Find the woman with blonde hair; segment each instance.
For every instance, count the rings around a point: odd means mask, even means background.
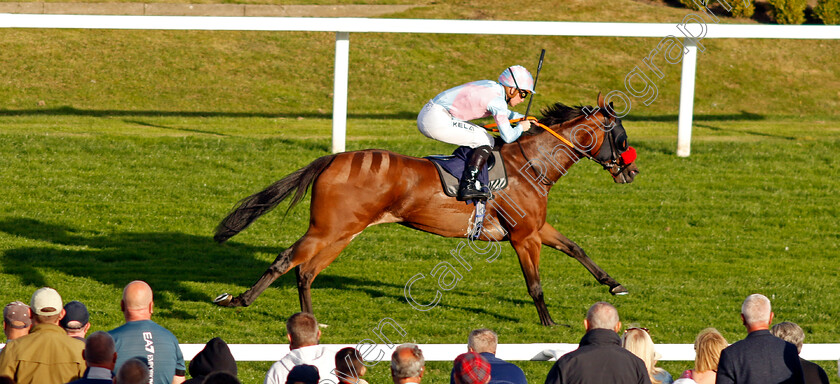
[[[696,355],[695,360],[695,365],[693,370],[686,370],[674,384],[714,384],[716,381],[716,374],[721,351],[729,345],[726,340],[715,328],[708,328],[701,331],[696,338],[694,345]]]
[[[672,376],[665,370],[655,366],[661,356],[655,351],[653,342],[647,329],[634,327],[626,330],[622,338],[622,347],[623,347],[638,357],[644,362],[652,384],[671,384],[674,382]]]

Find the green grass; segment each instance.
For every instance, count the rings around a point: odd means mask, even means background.
[[[282,206],[221,247],[212,241],[213,228],[237,201],[330,151],[334,34],[321,33],[82,31],[5,30],[0,46],[0,192],[0,301],[25,300],[41,285],[55,286],[67,300],[82,300],[92,312],[93,330],[108,330],[122,323],[118,305],[122,287],[132,279],[146,279],[156,291],[155,320],[172,330],[183,343],[203,343],[217,335],[232,343],[284,343],[284,319],[299,309],[293,276],[283,276],[248,309],[218,309],[210,301],[221,292],[239,293],[251,285],[276,255],[302,235],[308,222],[308,202],[284,216]],[[625,323],[649,327],[658,343],[691,343],[699,330],[713,325],[731,342],[745,336],[736,313],[748,293],[761,292],[772,298],[778,321],[794,321],[806,329],[806,344],[840,341],[837,276],[840,131],[837,121],[840,80],[840,45],[837,41],[706,40],[707,51],[700,54],[691,158],[675,158],[679,67],[666,66],[657,101],[647,107],[637,102],[625,123],[642,172],[632,185],[616,185],[597,165],[582,161],[551,191],[548,221],[584,248],[594,260],[631,291],[629,296],[612,297],[579,264],[558,252],[545,249],[541,261],[543,287],[553,318],[572,327],[541,328],[512,249],[493,263],[473,262],[474,269],[431,312],[417,312],[404,301],[402,288],[412,275],[429,272],[458,243],[391,224],[365,230],[313,284],[315,313],[325,325],[324,343],[355,343],[365,338],[382,317],[392,317],[408,331],[399,342],[463,343],[470,329],[485,326],[498,330],[504,343],[577,342],[582,334],[581,320],[589,304],[604,299],[617,305]],[[624,77],[658,43],[656,39],[517,37],[435,35],[352,34],[347,149],[382,148],[417,156],[451,151],[453,147],[426,139],[416,131],[414,120],[423,103],[442,89],[479,78],[495,78],[501,69],[515,62],[534,67],[540,47],[548,50],[533,111],[553,101],[593,104],[597,93],[622,87]],[[678,22],[687,11],[632,1],[504,4],[484,2],[426,4],[400,17]],[[270,363],[240,364],[242,383],[259,383]],[[521,362],[531,382],[542,382],[550,363]],[[446,380],[448,363],[429,363],[428,382]],[[426,280],[413,287],[418,298],[431,299],[436,289]],[[370,370],[370,382],[389,382],[385,364]],[[669,362],[661,364],[676,376],[691,362]],[[836,383],[836,363],[822,362]]]
[[[777,319],[797,322],[808,332],[807,343],[836,342],[837,289],[834,285],[838,240],[837,167],[832,155],[839,147],[836,125],[818,140],[787,127],[744,121],[716,122],[717,130],[696,129],[692,158],[675,158],[673,129],[627,123],[632,144],[639,149],[642,173],[632,185],[616,186],[596,164],[580,163],[553,189],[548,220],[586,249],[597,262],[632,291],[628,297],[612,298],[574,260],[547,249],[542,259],[542,277],[548,304],[555,320],[573,327],[542,328],[528,297],[513,252],[506,247],[502,257],[491,265],[474,259],[474,268],[431,312],[416,312],[404,301],[402,289],[412,275],[429,272],[456,245],[456,240],[439,238],[392,225],[369,228],[315,281],[313,298],[318,319],[331,326],[324,330],[324,343],[355,343],[367,337],[380,318],[392,317],[409,332],[400,342],[459,343],[471,327],[488,326],[499,330],[504,342],[576,342],[581,332],[580,319],[590,303],[603,299],[617,304],[625,322],[651,327],[657,343],[690,343],[701,328],[715,325],[732,342],[744,336],[736,316],[740,301],[752,291],[772,296]],[[283,220],[282,209],[270,214],[222,247],[211,242],[212,229],[234,202],[327,152],[330,127],[324,122],[309,131],[310,139],[294,139],[297,129],[278,130],[274,137],[249,136],[234,132],[161,134],[92,128],[83,133],[56,129],[33,129],[28,133],[4,133],[0,150],[7,162],[0,176],[8,198],[0,206],[1,291],[3,300],[24,299],[39,285],[55,286],[68,300],[79,299],[92,308],[94,329],[111,329],[122,321],[117,305],[122,286],[133,278],[147,280],[156,290],[157,320],[174,331],[184,343],[202,343],[217,335],[232,343],[282,343],[283,320],[298,308],[293,276],[284,276],[248,309],[221,309],[209,303],[221,291],[237,293],[247,288],[277,254],[302,234],[308,219],[306,205],[296,208]],[[443,151],[440,145],[418,138],[411,128],[394,128],[377,138],[364,135],[374,128],[361,128],[362,135],[347,142],[351,149],[378,147],[418,155]],[[258,382],[266,363],[244,363],[243,376],[247,382]],[[540,380],[548,363],[526,363],[530,380]],[[413,288],[418,299],[432,299],[435,286],[419,283]],[[445,378],[446,364],[434,363],[431,378]],[[377,368],[370,373],[381,382],[387,379],[386,370]],[[676,375],[688,362],[665,364]],[[205,124],[222,126],[226,119]]]

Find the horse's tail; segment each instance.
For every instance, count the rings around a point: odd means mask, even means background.
[[[304,196],[315,179],[331,164],[336,155],[328,155],[317,159],[308,165],[292,173],[271,185],[262,191],[240,200],[230,214],[217,226],[214,240],[219,243],[223,243],[246,228],[259,217],[275,208],[278,204],[295,192],[289,207],[289,210],[297,204]]]

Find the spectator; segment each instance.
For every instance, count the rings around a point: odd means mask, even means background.
[[[708,328],[701,331],[696,338],[694,345],[695,355],[695,364],[693,370],[686,370],[674,384],[715,384],[716,380],[716,373],[721,351],[729,345],[726,340],[715,328]]]
[[[418,346],[410,343],[406,343],[397,347],[392,354],[390,367],[392,379],[394,384],[420,383],[424,374],[425,368],[425,361],[422,352]]]
[[[214,372],[227,372],[236,377],[237,373],[237,366],[233,356],[227,344],[220,338],[217,337],[210,340],[200,352],[190,361],[189,368],[189,372],[192,378],[184,382],[184,384],[200,384],[204,381],[205,377]]]
[[[760,294],[754,294],[747,297],[743,303],[741,311],[741,319],[748,332],[747,338],[730,345],[721,352],[716,379],[716,384],[773,384],[777,383],[794,384],[804,383],[802,369],[795,346],[772,335],[769,330],[774,315],[768,298]]]
[[[208,375],[204,380],[202,384],[240,384],[240,382],[236,376],[228,372],[224,371],[217,371]]]
[[[794,323],[790,322],[783,322],[775,325],[771,329],[771,333],[776,336],[796,346],[798,353],[801,353],[801,349],[804,341],[805,335],[801,327]],[[829,382],[827,375],[823,368],[812,362],[805,360],[800,357],[799,359],[802,367],[804,378],[806,384],[828,384]]]
[[[487,384],[491,379],[491,365],[479,354],[475,352],[467,352],[456,357],[453,366],[454,378],[456,384]]]
[[[316,366],[305,364],[301,364],[292,368],[287,376],[285,384],[318,384],[320,380],[319,370]]]
[[[89,318],[89,313],[85,305],[78,301],[69,301],[64,307],[64,309],[66,314],[60,322],[60,326],[65,330],[68,335],[83,341],[85,340],[85,336],[90,327]]]
[[[327,379],[333,382],[337,382],[336,377],[331,373],[335,367],[335,352],[319,345],[321,334],[318,323],[313,315],[305,312],[300,312],[291,316],[286,322],[287,337],[290,342],[290,352],[271,366],[266,375],[264,384],[284,384],[290,370],[297,365],[308,364],[318,367],[322,379]]]
[[[622,347],[623,347],[641,359],[645,363],[650,379],[653,384],[672,384],[674,381],[670,373],[661,368],[655,366],[661,356],[655,350],[654,344],[647,328],[642,328],[634,327],[626,329],[622,341]]]
[[[117,357],[113,338],[107,332],[99,331],[92,334],[85,342],[85,347],[83,354],[87,367],[82,378],[71,382],[68,384],[112,384],[114,375],[113,372]]]
[[[338,351],[335,356],[335,374],[339,381],[339,384],[369,384],[364,380],[360,378],[367,373],[367,367],[365,366],[359,353],[354,347],[347,347]]]
[[[148,384],[150,381],[150,370],[144,358],[138,357],[133,357],[128,359],[122,364],[117,373],[115,379],[114,384]]]
[[[125,318],[125,324],[109,332],[115,341],[118,358],[116,365],[116,370],[121,370],[122,364],[134,357],[140,357],[154,364],[148,364],[149,375],[153,378],[153,384],[179,384],[185,382],[185,362],[177,338],[169,331],[151,320],[154,305],[152,288],[145,282],[137,280],[126,285],[120,305]]]
[[[85,369],[85,362],[82,356],[84,342],[68,337],[64,331],[58,324],[64,313],[61,296],[52,288],[45,287],[39,289],[32,295],[30,306],[33,314],[32,319],[33,325],[30,334],[11,341],[0,354],[0,375],[7,375],[20,384],[57,384],[66,383],[81,377]]]
[[[581,340],[578,349],[564,355],[553,365],[546,378],[545,384],[553,384],[590,383],[594,384],[607,383],[617,384],[628,383],[643,383],[650,384],[650,379],[643,361],[620,346],[620,339],[617,333],[621,327],[617,310],[611,304],[604,302],[599,302],[592,305],[588,310],[584,324],[586,333]]]
[[[498,343],[498,336],[494,331],[485,328],[473,330],[470,334],[468,340],[468,351],[479,353],[484,359],[488,361],[491,367],[491,378],[489,384],[500,384],[504,383],[515,384],[527,384],[527,380],[524,373],[521,368],[511,363],[495,357]],[[455,384],[454,377],[454,368],[450,375],[450,384]]]
[[[7,343],[12,340],[28,335],[32,324],[30,307],[27,305],[19,301],[8,303],[4,308],[3,314],[4,318],[4,332],[6,337]]]

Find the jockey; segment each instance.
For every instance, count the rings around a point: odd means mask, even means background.
[[[521,66],[516,65],[506,68],[500,75],[497,82],[486,80],[473,81],[444,91],[428,102],[420,112],[417,121],[419,131],[427,137],[447,143],[474,148],[459,184],[458,200],[487,199],[490,195],[477,180],[477,176],[489,157],[495,140],[484,128],[468,121],[490,116],[494,118],[502,139],[507,143],[515,141],[523,132],[530,129],[531,121],[523,120],[511,127],[509,120],[523,118],[524,115],[508,110],[525,100],[529,94],[534,93],[534,80],[528,70]]]

